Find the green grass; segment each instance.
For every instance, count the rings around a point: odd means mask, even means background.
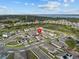
[[[46,25],[47,24],[43,25],[43,27],[49,29],[58,31],[63,32],[69,35],[74,35],[79,38],[79,29],[72,28],[71,26],[62,25],[52,24],[48,24]]]
[[[32,51],[28,50],[30,51],[27,51],[27,59],[39,59],[35,56],[37,55],[34,55]]]
[[[60,59],[56,57],[56,56],[52,59],[58,59]]]
[[[79,52],[79,46],[76,46],[76,51]]]
[[[13,41],[6,44],[7,45],[15,45],[19,44],[15,41]]]
[[[37,39],[33,38],[29,40],[28,39],[28,44],[31,44],[35,42],[36,40]]]
[[[51,43],[51,39],[49,38],[45,38],[45,40],[47,43]]]
[[[21,48],[26,47],[24,45],[20,44],[21,45],[18,44],[16,45],[4,45],[8,48]]]
[[[70,48],[72,49],[76,47],[76,44],[74,40],[72,39],[68,39],[70,40],[66,40],[65,42],[69,47]]]
[[[7,58],[8,59],[14,59],[14,53],[10,54]]]
[[[44,51],[44,52],[48,54],[48,51],[44,48],[40,46],[39,47],[40,49]]]

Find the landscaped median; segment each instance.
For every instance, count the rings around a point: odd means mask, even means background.
[[[5,47],[10,48],[23,48],[25,46],[22,44],[20,44],[14,41],[15,42],[10,42],[6,44],[5,43]]]

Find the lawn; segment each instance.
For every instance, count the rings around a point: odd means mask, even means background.
[[[76,51],[79,52],[79,46],[76,46]]]
[[[14,41],[7,43],[7,45],[15,45],[19,44],[15,41]]]
[[[10,54],[7,58],[8,59],[14,59],[14,53]]]
[[[34,55],[32,51],[28,50],[30,51],[25,52],[27,53],[27,59],[39,59],[35,56],[37,55]]]
[[[69,47],[70,48],[72,49],[76,47],[76,44],[74,40],[72,39],[68,39],[70,40],[66,40],[65,42]]]
[[[7,43],[5,46],[9,48],[23,48],[25,46],[23,44],[19,44],[16,42],[9,42],[11,43]]]

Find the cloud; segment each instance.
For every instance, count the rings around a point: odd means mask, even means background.
[[[67,7],[76,0],[64,0],[64,6]]]
[[[34,6],[36,4],[32,3],[27,3],[27,2],[23,4],[26,6]]]
[[[0,5],[0,9],[7,9],[7,7],[5,6]]]
[[[68,3],[64,3],[64,6],[67,7],[70,5]]]
[[[64,0],[64,3],[70,3],[76,1],[74,0]]]
[[[42,1],[49,1],[47,0],[39,0]]]
[[[4,12],[5,10],[7,13],[8,9],[6,6],[2,6],[1,4],[0,9],[0,13]]]
[[[24,3],[25,6],[29,5],[27,4],[29,3]]]
[[[0,14],[15,14],[15,12],[11,9],[5,6],[0,5]]]
[[[36,4],[32,3],[30,4],[33,6]]]
[[[47,4],[39,5],[37,6],[40,8],[50,10],[55,10],[59,8],[61,4],[62,3],[60,3],[56,1],[48,1],[48,3]]]
[[[17,4],[21,3],[22,2],[16,1],[12,1]]]
[[[74,14],[79,14],[79,9],[68,9],[63,11],[65,12],[63,13]]]
[[[64,0],[64,3],[67,3],[68,1],[69,0]]]
[[[76,0],[71,0],[71,2],[74,2]]]
[[[62,1],[60,0],[39,0],[42,1]]]

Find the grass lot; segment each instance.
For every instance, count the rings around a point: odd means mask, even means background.
[[[65,42],[69,47],[70,48],[72,49],[76,47],[76,44],[74,40],[72,39],[68,39],[70,40],[66,40]]]
[[[7,58],[8,59],[14,59],[14,53],[10,54]]]
[[[79,31],[79,30],[71,27],[72,26],[60,25],[54,24],[50,24],[47,26],[43,26],[46,28],[59,31],[64,32],[68,34],[74,34],[78,36],[79,34],[78,35]]]
[[[33,52],[29,50],[30,51],[25,52],[27,53],[27,59],[37,59],[37,58],[33,53]]]
[[[45,42],[50,43],[51,43],[51,39],[49,38],[45,38]]]
[[[7,45],[15,45],[19,44],[15,41],[14,41],[7,43]]]
[[[76,51],[79,52],[79,46],[76,46]]]
[[[25,46],[21,44],[14,45],[10,45],[6,44],[5,46],[8,48],[23,48]]]
[[[36,41],[35,38],[31,38],[33,39],[28,40],[28,44],[31,44],[35,42]]]

